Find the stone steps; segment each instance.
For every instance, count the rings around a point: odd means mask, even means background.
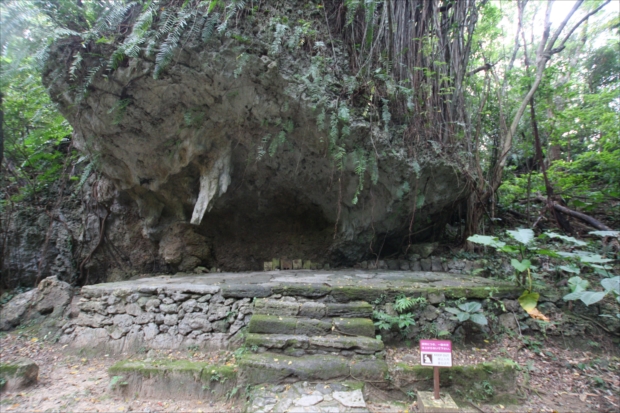
[[[349,358],[356,355],[375,355],[384,350],[384,345],[382,341],[374,338],[355,336],[341,336],[337,335],[319,336],[313,336],[278,334],[260,334],[250,333],[246,335],[245,344],[252,348],[258,348],[260,352],[264,351],[281,352],[294,356],[299,356],[309,354],[319,354],[338,353]]]
[[[243,382],[250,385],[262,383],[274,383],[313,380],[353,379],[365,381],[383,382],[387,373],[387,365],[384,360],[385,355],[383,342],[375,337],[375,327],[371,319],[373,307],[365,301],[355,301],[343,303],[299,301],[290,297],[283,297],[279,299],[257,299],[254,303],[253,314],[248,325],[248,331],[245,337],[245,346],[251,349],[253,353],[246,354],[238,360]]]
[[[283,383],[301,381],[310,381],[344,379],[351,379],[361,381],[367,381],[375,383],[385,381],[388,374],[388,367],[385,360],[368,357],[361,359],[351,359],[343,356],[325,355],[306,355],[299,357],[293,357],[282,354],[269,352],[251,353],[243,355],[238,361],[241,381],[244,385],[253,385],[267,383]]]
[[[300,302],[291,297],[285,297],[279,300],[273,299],[256,299],[254,303],[254,314],[258,314],[278,316],[299,317],[319,319],[330,317],[353,318],[368,318],[372,317],[373,308],[369,303],[362,301],[353,301],[345,303],[327,303],[311,301]]]
[[[334,318],[316,319],[300,317],[293,317],[275,316],[260,314],[254,314],[249,321],[248,328],[248,333],[267,334],[284,334],[295,335],[316,336],[336,334],[352,336],[375,337],[375,332],[374,323],[369,318]]]

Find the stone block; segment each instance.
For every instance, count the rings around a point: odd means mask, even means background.
[[[281,269],[284,270],[291,270],[293,266],[292,265],[292,261],[290,260],[285,259],[281,259]]]
[[[400,268],[400,264],[398,260],[387,260],[386,262],[388,269],[393,270],[399,270]]]
[[[272,271],[273,269],[273,265],[271,261],[267,262],[264,262],[263,267],[264,271]]]
[[[371,305],[366,302],[358,301],[359,302],[339,303],[327,303],[327,315],[330,317],[339,317],[362,318],[370,318],[372,315],[373,309]]]
[[[257,314],[278,315],[281,316],[297,316],[299,311],[300,303],[280,300],[258,299],[254,304],[254,313]]]
[[[303,268],[303,263],[301,259],[294,259],[292,262],[292,269],[294,270],[298,270]]]
[[[295,334],[301,334],[311,336],[323,335],[327,334],[331,331],[332,327],[332,323],[326,321],[314,319],[309,319],[301,318],[297,320],[295,328]]]
[[[281,265],[280,260],[279,258],[273,258],[272,261],[272,269],[275,270],[282,268],[279,266]]]
[[[375,328],[374,324],[371,319],[365,318],[333,318],[334,330],[335,333],[342,333],[346,335],[351,335],[368,337],[375,338]]]
[[[0,363],[0,380],[1,378],[4,386],[0,386],[0,390],[12,391],[21,389],[35,383],[38,378],[39,366],[33,361],[26,358],[21,358],[14,361]]]
[[[442,262],[440,257],[436,256],[432,256],[434,257],[431,257],[431,271],[437,272],[441,272],[444,271]]]
[[[420,260],[420,264],[422,272],[423,271],[432,271],[432,263],[430,258],[425,258]]]
[[[457,413],[461,411],[449,394],[442,392],[441,391],[439,399],[434,399],[434,392],[417,391],[417,401],[421,413]]]
[[[306,261],[303,261],[303,269],[313,269],[313,265],[312,261],[308,260],[304,260]]]
[[[301,317],[320,319],[325,317],[327,313],[327,309],[324,303],[315,302],[309,301],[311,302],[305,302],[301,304],[298,315]]]

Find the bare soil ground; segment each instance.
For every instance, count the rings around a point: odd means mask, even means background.
[[[0,412],[169,412],[233,412],[242,410],[241,402],[237,399],[229,402],[223,400],[160,400],[122,399],[114,396],[108,391],[110,380],[107,369],[118,360],[130,358],[121,356],[113,357],[104,354],[88,358],[70,354],[61,345],[48,342],[16,331],[0,336],[0,360],[4,361],[19,357],[26,357],[35,361],[39,367],[39,382],[35,385],[17,392],[0,394]],[[198,360],[219,362],[221,358],[226,356],[226,352],[196,354],[196,357],[187,353],[166,352],[157,357],[192,358]],[[145,358],[144,354],[132,358]]]
[[[518,411],[523,412],[620,412],[620,347],[606,334],[586,338],[566,337],[556,337],[545,339],[541,336],[514,336],[502,335],[468,344],[455,344],[453,351],[453,365],[469,365],[500,358],[510,359],[518,364],[517,389],[520,405],[514,406],[488,405],[482,400],[473,401],[476,411],[493,412]],[[404,347],[388,349],[388,362],[409,362],[419,364],[420,357],[417,343],[411,348]]]
[[[486,404],[483,400],[473,400],[468,411],[499,412],[620,412],[620,348],[607,334],[585,338],[550,338],[546,340],[542,337],[501,335],[496,337],[465,344],[454,344],[454,365],[474,364],[498,358],[511,359],[519,365],[517,392],[520,405],[507,406]],[[36,385],[18,392],[0,394],[0,412],[52,412],[61,411],[84,412],[234,412],[243,410],[244,400],[159,400],[123,399],[113,396],[108,390],[110,379],[106,370],[118,359],[143,359],[149,357],[193,360],[220,363],[235,363],[234,354],[229,352],[204,353],[197,351],[160,351],[153,353],[112,357],[104,354],[88,358],[68,353],[62,345],[52,343],[18,330],[0,335],[0,360],[4,361],[19,357],[30,357],[40,366],[39,381]],[[419,365],[419,352],[416,343],[411,347],[388,348],[387,362],[406,362]],[[397,404],[383,403],[379,400],[369,400],[368,407],[371,412],[396,412],[417,411],[417,405],[409,402]]]

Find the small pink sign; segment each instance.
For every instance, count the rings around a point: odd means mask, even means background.
[[[448,340],[420,340],[421,365],[425,366],[452,367],[452,343]]]
[[[452,353],[452,345],[451,341],[447,340],[420,340],[420,351],[425,352],[445,352]]]

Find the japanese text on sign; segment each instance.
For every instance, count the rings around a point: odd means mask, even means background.
[[[425,366],[448,367],[452,367],[452,350],[451,341],[447,340],[420,340],[421,365]]]

